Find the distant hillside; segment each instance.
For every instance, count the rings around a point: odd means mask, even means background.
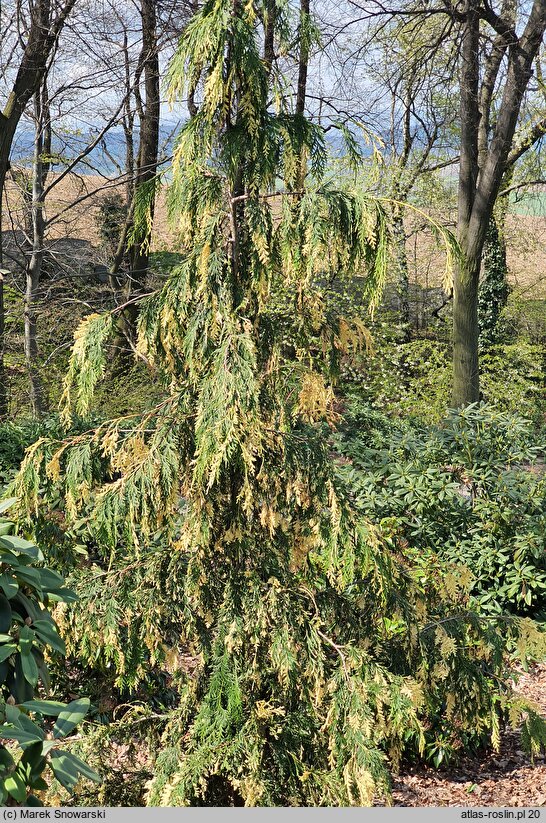
[[[125,138],[122,129],[111,129],[97,145],[74,169],[80,174],[97,174],[111,176],[121,173],[125,166]],[[97,137],[98,132],[71,132],[67,131],[54,134],[52,144],[53,169],[60,171],[86,149]],[[11,154],[11,164],[25,166],[30,165],[33,153],[34,135],[33,131],[27,128],[21,128],[16,135]],[[177,124],[172,123],[161,127],[160,140],[161,153],[167,156],[171,154],[175,135],[178,129]],[[138,130],[135,134],[135,145],[138,146]]]

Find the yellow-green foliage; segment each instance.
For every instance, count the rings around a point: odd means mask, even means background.
[[[296,115],[282,98],[277,114],[267,108],[274,79],[260,56],[257,6],[232,0],[207,0],[188,26],[169,74],[172,98],[203,81],[203,106],[181,131],[175,151],[170,207],[184,257],[157,293],[141,302],[137,345],[163,381],[165,398],[147,413],[107,422],[91,433],[57,443],[42,441],[28,453],[16,486],[28,512],[63,495],[70,528],[91,531],[102,566],[77,572],[84,608],[59,618],[64,627],[74,626],[72,648],[91,662],[115,663],[121,684],[137,682],[146,667],[189,647],[196,653],[197,671],[182,684],[180,706],[171,716],[149,790],[150,804],[195,805],[241,800],[248,805],[363,805],[389,790],[388,760],[396,762],[406,746],[422,751],[428,727],[476,736],[496,728],[498,701],[508,696],[501,679],[503,634],[469,615],[459,616],[465,592],[450,598],[438,587],[424,590],[374,526],[361,521],[353,511],[349,494],[335,478],[324,427],[336,419],[331,372],[343,350],[366,340],[365,328],[331,315],[319,280],[365,267],[372,299],[384,280],[387,262],[386,222],[381,205],[360,194],[336,190],[324,181],[326,152],[322,130]],[[94,317],[79,331],[66,388],[66,421],[73,407],[85,413],[104,366],[104,346],[111,319]],[[289,41],[289,7],[275,2],[276,37],[281,47]]]

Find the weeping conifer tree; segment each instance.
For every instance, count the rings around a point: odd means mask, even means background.
[[[17,493],[31,516],[61,493],[72,521],[84,515],[108,566],[99,581],[120,608],[100,640],[86,640],[78,652],[97,661],[102,645],[118,646],[114,662],[121,667],[137,639],[146,650],[147,664],[161,664],[167,646],[193,648],[199,666],[181,689],[180,703],[167,726],[149,790],[149,803],[171,805],[365,805],[388,792],[389,768],[407,747],[417,752],[437,736],[498,734],[499,712],[510,698],[501,680],[503,640],[491,621],[483,623],[467,611],[464,573],[446,583],[415,579],[391,526],[364,523],[351,508],[350,494],[337,478],[328,434],[336,419],[333,382],[339,358],[366,335],[360,324],[333,315],[319,285],[329,274],[367,270],[370,294],[377,294],[385,274],[388,241],[383,211],[373,200],[331,187],[324,180],[327,156],[322,131],[289,109],[260,51],[260,20],[272,29],[278,51],[293,43],[289,6],[283,0],[249,3],[238,0],[207,0],[187,28],[168,75],[172,98],[202,87],[202,104],[177,138],[169,203],[184,257],[159,291],[141,302],[137,345],[165,386],[165,400],[145,414],[107,422],[88,433],[57,442],[41,440],[29,450],[17,482]],[[88,317],[78,331],[65,390],[65,421],[89,411],[94,386],[105,370],[107,341],[115,325],[112,314]],[[102,601],[89,601],[83,576],[79,586],[83,604],[62,628],[84,636]]]

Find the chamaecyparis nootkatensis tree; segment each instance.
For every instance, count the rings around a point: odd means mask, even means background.
[[[337,473],[329,433],[337,417],[333,379],[339,359],[366,334],[362,326],[334,314],[321,284],[365,268],[372,297],[385,277],[388,238],[383,211],[373,199],[326,183],[327,154],[323,132],[291,107],[282,81],[261,54],[264,24],[277,53],[288,53],[303,30],[284,0],[244,3],[239,0],[206,0],[186,29],[168,76],[173,99],[191,91],[201,103],[176,140],[169,203],[183,257],[158,292],[141,300],[137,347],[164,386],[164,399],[145,413],[107,422],[63,441],[41,440],[29,450],[17,482],[17,493],[31,514],[62,494],[69,522],[84,517],[103,562],[102,576],[80,575],[81,611],[73,611],[74,650],[96,663],[105,649],[127,678],[129,649],[140,648],[133,675],[136,680],[146,664],[161,664],[167,649],[191,649],[198,668],[182,683],[180,703],[168,722],[147,797],[152,805],[365,805],[388,791],[389,767],[407,747],[419,751],[438,737],[498,734],[499,713],[510,697],[501,679],[503,639],[492,621],[483,623],[465,609],[467,574],[416,580],[392,524],[373,525],[359,518]],[[89,316],[78,330],[65,391],[65,421],[89,412],[94,387],[104,371],[115,318],[110,314]],[[100,599],[96,586],[108,586],[109,598]]]

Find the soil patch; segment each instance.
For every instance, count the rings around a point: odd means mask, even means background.
[[[406,769],[393,778],[393,793],[394,805],[407,807],[446,806],[540,807],[546,805],[546,758],[544,753],[532,760],[522,749],[519,733],[507,728],[502,737],[500,751],[482,756],[465,757],[456,765],[447,767],[442,771],[421,765]],[[527,673],[523,673],[516,689],[539,706],[542,715],[546,717],[546,665],[536,665]]]

